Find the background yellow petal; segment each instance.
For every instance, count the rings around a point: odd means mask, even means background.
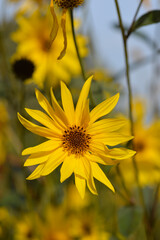
[[[61,21],[61,25],[64,41],[64,45],[59,57],[58,56],[58,60],[62,59],[65,55],[66,53],[67,45],[67,41],[66,26],[66,15],[67,9],[64,8],[62,14]]]
[[[50,45],[52,45],[52,43],[55,39],[57,35],[59,27],[57,18],[55,13],[54,8],[53,0],[51,0],[50,5],[50,10],[52,17],[53,20],[52,27],[50,35],[51,42]]]

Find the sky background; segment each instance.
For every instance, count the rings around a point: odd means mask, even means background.
[[[90,28],[94,32],[95,38],[94,36],[95,42],[94,43],[96,50],[97,62],[96,64],[110,70],[114,76],[119,70],[123,69],[125,65],[124,58],[124,53],[122,39],[120,31],[115,29],[113,26],[114,23],[118,23],[118,21],[115,4],[114,0],[107,1],[105,0],[90,0],[87,5],[84,15],[86,16],[88,12],[87,21],[82,25],[85,25],[85,30],[91,31]],[[144,97],[148,100],[148,104],[150,105],[150,113],[151,115],[152,102],[154,105],[154,96],[150,96],[150,90],[153,86],[154,83],[156,94],[159,95],[160,87],[160,74],[155,76],[155,72],[154,61],[157,61],[160,69],[160,58],[157,60],[155,60],[154,56],[150,63],[140,67],[133,71],[131,71],[131,81],[134,95]],[[136,37],[131,35],[128,41],[129,61],[131,63],[136,60],[149,56],[153,54],[152,48],[148,46],[145,42]],[[137,0],[120,0],[119,3],[122,17],[123,21],[126,25],[130,25],[138,5],[139,1]],[[146,34],[157,42],[160,48],[160,24],[154,24],[149,26],[141,28],[141,32]],[[149,11],[156,9],[160,9],[160,1],[156,0],[151,0],[151,6],[147,8],[147,7],[142,6],[139,12],[138,17]],[[126,87],[125,76],[118,80]],[[160,102],[160,98],[158,98],[157,100]]]

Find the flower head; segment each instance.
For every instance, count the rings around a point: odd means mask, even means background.
[[[28,114],[43,125],[43,127],[32,123],[24,118],[19,113],[18,116],[20,121],[26,128],[34,133],[49,139],[47,141],[37,146],[25,149],[22,153],[22,155],[30,155],[24,165],[27,166],[38,165],[32,174],[27,178],[30,180],[38,178],[49,174],[61,164],[61,182],[62,182],[74,173],[76,186],[81,196],[84,197],[86,182],[92,194],[97,194],[94,179],[95,178],[105,184],[109,188],[114,192],[114,188],[97,163],[105,165],[115,165],[119,160],[133,156],[136,152],[123,148],[114,148],[110,149],[105,145],[113,146],[132,139],[132,137],[120,134],[118,131],[125,123],[125,121],[120,119],[104,119],[96,121],[110,112],[114,108],[117,103],[119,98],[119,93],[101,103],[90,112],[89,111],[89,100],[87,99],[91,83],[92,77],[90,77],[85,83],[82,89],[75,110],[74,107],[73,100],[70,92],[64,83],[61,81],[61,94],[63,109],[59,105],[52,91],[51,92],[52,103],[53,109],[45,97],[36,89],[36,96],[39,103],[48,115],[38,110],[26,109]]]

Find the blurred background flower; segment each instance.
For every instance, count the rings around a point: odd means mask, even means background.
[[[32,61],[35,66],[35,70],[33,74],[32,80],[41,88],[43,88],[45,84],[49,86],[57,87],[60,81],[60,80],[69,83],[71,78],[80,74],[80,68],[73,40],[69,18],[68,14],[67,28],[68,42],[67,52],[65,58],[60,61],[57,58],[62,48],[63,42],[63,36],[61,31],[59,31],[55,41],[54,41],[50,47],[50,33],[51,29],[52,21],[50,14],[41,14],[38,10],[31,15],[27,17],[23,16],[17,17],[18,25],[18,29],[12,35],[12,39],[18,44],[16,52],[13,57],[13,62],[20,58],[25,59]],[[84,58],[87,54],[87,38],[81,35],[78,35],[78,42],[81,54]]]

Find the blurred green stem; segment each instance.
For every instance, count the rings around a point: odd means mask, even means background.
[[[132,93],[130,81],[130,73],[129,62],[127,44],[127,38],[121,16],[118,0],[115,0],[115,3],[119,21],[119,23],[122,35],[124,50],[125,57],[126,73],[127,85],[128,89],[129,107],[129,117],[131,126],[130,127],[131,135],[134,135],[133,121],[132,108]],[[144,219],[146,227],[146,234],[147,236],[148,222],[148,215],[145,204],[143,193],[143,191],[140,184],[139,178],[139,174],[138,167],[134,156],[132,159],[134,170],[136,182],[138,187],[139,195],[143,209],[144,213]],[[131,143],[132,149],[134,149],[134,145],[132,141]],[[140,7],[138,7],[138,11],[137,11],[135,16],[138,16],[137,15]],[[134,19],[133,22],[135,21]],[[137,17],[133,17],[135,18]],[[140,5],[141,7],[141,4]]]
[[[81,71],[84,82],[87,80],[85,75],[85,71],[83,66],[82,61],[79,50],[76,38],[75,30],[74,25],[73,11],[71,8],[70,10],[71,26],[72,30],[73,38],[75,46],[78,59],[81,69]],[[95,107],[95,105],[92,94],[91,89],[89,94],[90,98],[92,107]]]
[[[118,175],[121,181],[122,187],[123,185],[124,191],[125,191],[129,202],[131,202],[130,198],[131,200],[131,194],[125,183],[125,181],[122,174],[119,164],[117,164],[116,169]]]

